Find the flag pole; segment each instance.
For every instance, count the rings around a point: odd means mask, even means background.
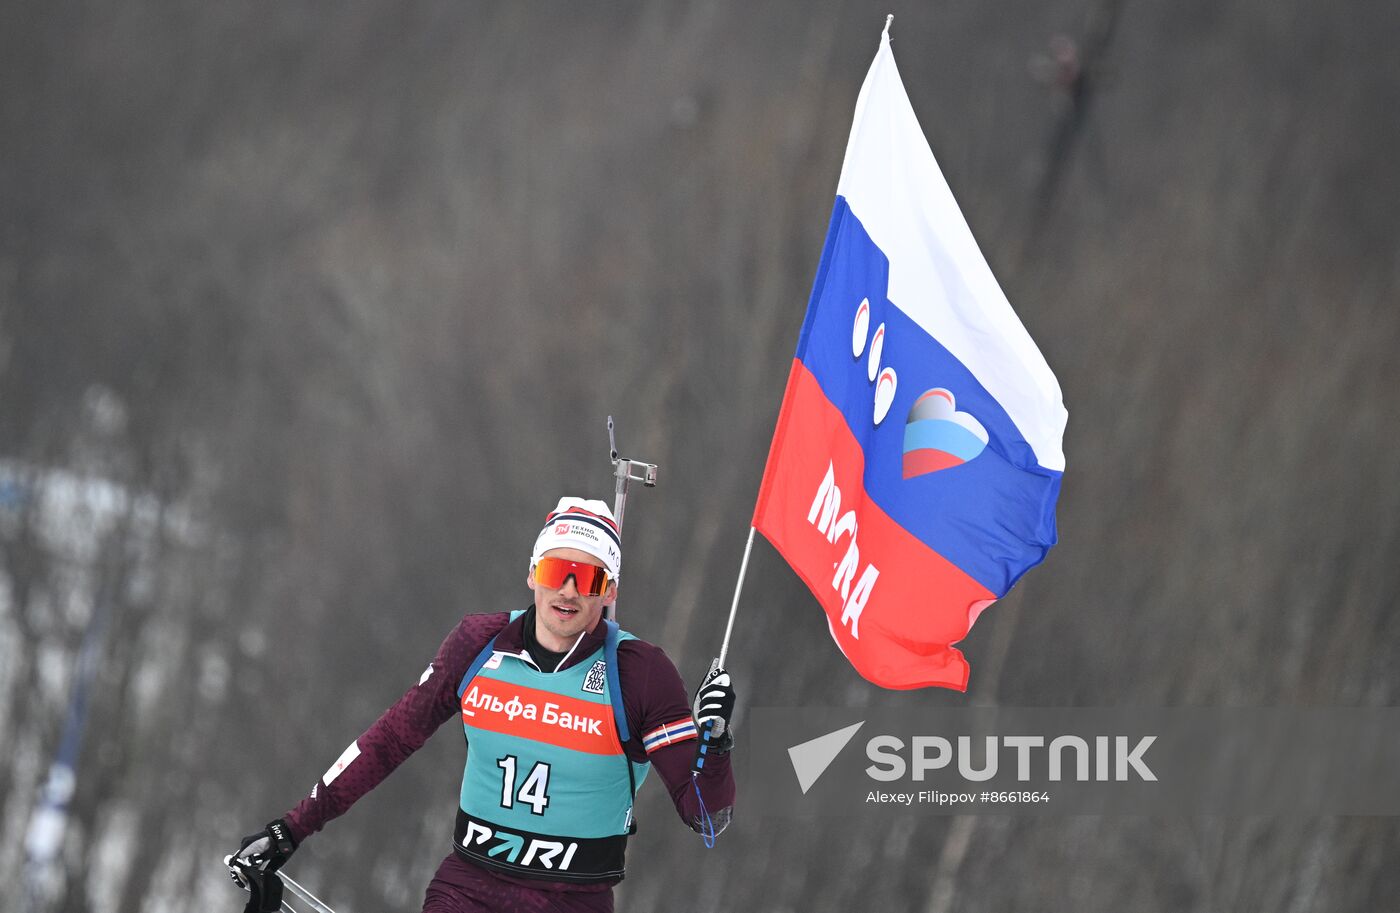
[[[734,621],[747,569],[756,528],[751,524],[743,556],[720,653],[711,666],[709,676],[715,675],[719,669],[724,669]],[[713,721],[707,721],[700,728],[695,757],[691,768],[692,780],[709,832],[704,834],[707,848],[713,846],[715,833],[698,786],[698,777],[704,766],[711,740]],[[700,701],[697,691],[697,707]],[[710,681],[707,675],[705,682]]]
[[[755,527],[751,525],[743,555],[728,619],[718,660],[719,667],[724,668],[733,626],[741,593],[744,583],[755,534]]]

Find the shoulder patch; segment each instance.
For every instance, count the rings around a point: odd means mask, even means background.
[[[330,787],[343,771],[360,756],[361,752],[357,739],[351,743],[337,760],[324,774],[321,781],[324,786]]]
[[[606,664],[605,660],[599,659],[593,665],[587,673],[580,689],[586,692],[600,695],[606,692]]]

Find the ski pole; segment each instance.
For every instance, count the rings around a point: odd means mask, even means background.
[[[631,481],[641,481],[647,488],[656,487],[658,465],[619,456],[616,444],[613,418],[610,414],[607,418],[607,425],[610,448],[610,459],[614,468],[615,488],[615,499],[613,509],[614,518],[620,535],[622,530],[629,486]],[[616,618],[616,601],[605,607],[606,617],[612,621]],[[633,475],[634,471],[642,474]]]
[[[335,913],[331,908],[284,872],[279,872],[278,874],[286,887],[290,888],[293,893],[302,901],[309,905],[318,913]]]

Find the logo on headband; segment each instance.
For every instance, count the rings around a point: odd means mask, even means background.
[[[586,524],[561,522],[555,525],[551,531],[551,535],[558,536],[571,536],[587,540],[591,542],[601,542],[602,538],[595,529]]]

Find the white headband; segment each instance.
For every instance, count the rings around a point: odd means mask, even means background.
[[[603,501],[564,497],[547,517],[546,522],[535,543],[531,564],[532,570],[536,560],[549,550],[559,548],[573,548],[586,552],[600,560],[613,579],[620,577],[621,557],[620,534],[611,510]]]

